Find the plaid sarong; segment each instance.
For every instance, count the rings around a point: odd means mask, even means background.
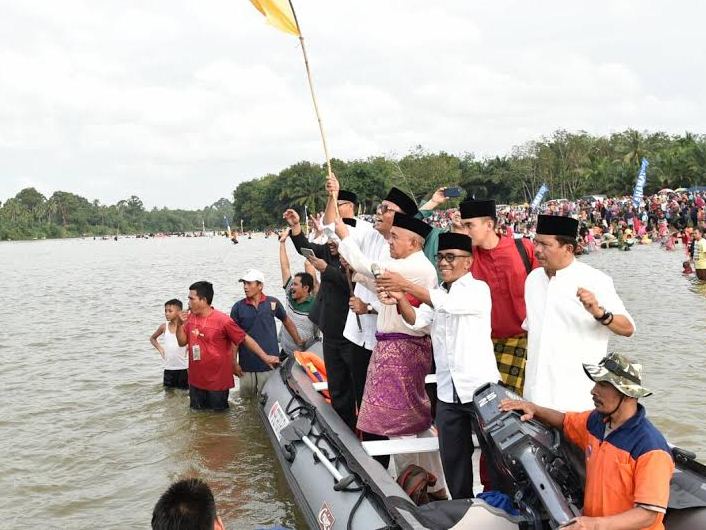
[[[494,346],[494,350],[498,369],[500,373],[502,382],[508,387],[521,396],[523,391],[525,371],[525,367],[527,356],[527,336],[523,334],[518,336],[501,339],[492,339]]]

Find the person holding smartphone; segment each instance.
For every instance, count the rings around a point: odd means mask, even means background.
[[[453,187],[441,187],[437,189],[429,200],[420,207],[416,217],[423,220],[432,216],[435,209],[444,204],[450,199],[457,198],[462,195],[462,189],[455,186]],[[454,232],[462,232],[462,226],[452,225],[449,229],[434,227],[425,241],[424,253],[431,263],[435,265],[438,248],[439,235],[447,231]],[[441,280],[441,275],[438,279]]]
[[[349,300],[352,294],[347,278],[347,269],[338,252],[338,238],[331,236],[326,244],[316,244],[308,241],[302,232],[299,215],[292,209],[287,209],[283,215],[290,228],[289,235],[297,251],[303,255],[307,255],[307,259],[321,275],[321,285],[314,304],[309,314],[309,319],[318,326],[323,335],[322,345],[324,361],[327,368],[328,386],[333,408],[348,426],[355,432],[357,412],[361,405],[370,354],[361,354],[355,349],[355,345],[344,337],[344,329],[347,321]]]

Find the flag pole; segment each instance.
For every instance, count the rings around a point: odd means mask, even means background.
[[[325,134],[317,100],[314,89],[312,77],[305,45],[304,40],[295,10],[292,1],[289,0],[289,3],[299,35],[298,34],[306,70],[308,82],[315,112],[317,119],[323,145],[329,176],[332,172],[329,152]]]
[[[326,138],[314,88],[313,81],[303,36],[293,4],[292,0],[288,0],[294,19],[297,29],[301,48],[305,65],[310,92],[319,128],[326,160],[328,176],[333,176],[328,147]],[[340,218],[337,201],[335,204],[335,214],[336,218]]]

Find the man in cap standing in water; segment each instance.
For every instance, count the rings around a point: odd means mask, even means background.
[[[630,529],[639,530],[664,530],[663,520],[669,498],[670,482],[674,467],[670,448],[663,436],[646,417],[645,409],[637,400],[652,394],[642,384],[642,366],[617,353],[610,353],[596,365],[584,364],[583,369],[589,381],[594,383],[591,394],[595,408],[589,411],[564,413],[520,400],[503,400],[501,410],[518,410],[523,412],[522,420],[536,419],[554,428],[561,429],[566,437],[584,451],[586,468],[583,514],[565,527],[570,530]]]
[[[263,293],[265,280],[264,275],[259,269],[248,269],[239,280],[243,285],[245,297],[234,304],[231,309],[230,316],[235,323],[256,340],[263,350],[271,356],[278,355],[280,350],[276,327],[275,318],[279,319],[293,341],[303,349],[303,343],[293,320],[288,316],[283,304],[276,298]],[[239,364],[242,371],[240,375],[240,396],[256,396],[272,373],[272,366],[264,360],[245,343],[238,351]]]

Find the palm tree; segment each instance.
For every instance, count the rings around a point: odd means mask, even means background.
[[[647,148],[644,144],[644,140],[643,135],[638,131],[633,129],[629,129],[622,134],[623,147],[626,151],[623,157],[623,162],[628,165],[638,166],[643,158],[647,156],[649,152]]]
[[[325,188],[325,176],[308,173],[307,175],[299,175],[294,179],[290,179],[288,188],[283,191],[283,198],[298,206],[306,206],[311,214],[317,212],[325,205],[327,194]],[[297,181],[292,184],[292,180]]]

